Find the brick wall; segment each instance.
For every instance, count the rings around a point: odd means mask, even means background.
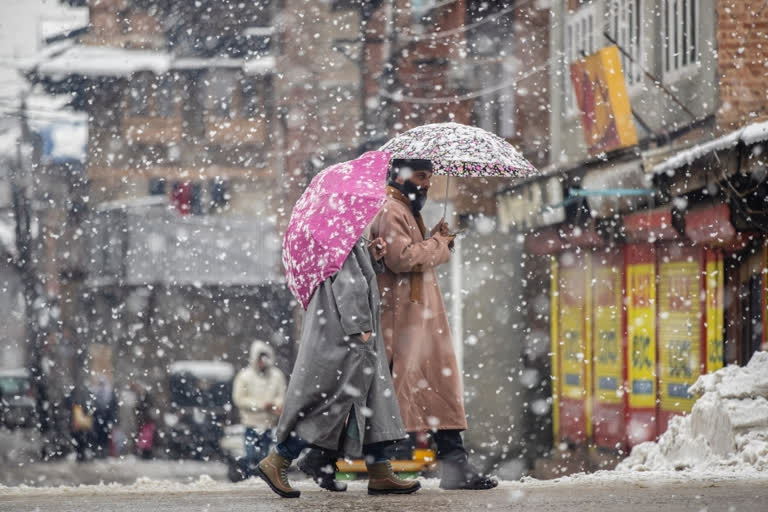
[[[718,58],[718,69],[720,92],[720,106],[717,113],[718,127],[720,131],[730,131],[744,124],[768,116],[768,89],[765,84],[768,77],[768,5],[762,0],[719,0],[717,4],[718,23],[717,32]]]

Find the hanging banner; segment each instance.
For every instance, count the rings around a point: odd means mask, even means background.
[[[622,312],[622,274],[620,266],[594,263],[593,268],[594,306],[594,328],[595,396],[598,403],[618,404],[622,403],[621,389],[623,382],[622,367],[623,361],[621,316]],[[604,258],[599,256],[594,259]]]
[[[595,444],[600,447],[612,449],[625,445],[625,432],[624,371],[623,302],[623,254],[621,249],[612,249],[608,252],[601,251],[594,255],[592,267],[593,309],[594,325],[592,339],[592,349],[594,365],[593,390],[594,409],[592,414],[593,436]]]
[[[706,335],[707,365],[706,369],[707,373],[711,373],[723,367],[724,359],[724,346],[723,341],[724,319],[724,265],[722,252],[709,250],[707,254],[706,268]]]
[[[559,302],[560,320],[558,324],[558,356],[561,378],[559,400],[560,404],[559,425],[562,439],[576,443],[583,443],[590,439],[592,433],[591,410],[591,355],[590,351],[591,303],[590,270],[591,258],[583,252],[566,252],[560,255],[559,268]]]
[[[560,315],[561,360],[560,362],[563,380],[561,389],[563,397],[583,400],[585,396],[585,387],[584,370],[586,355],[586,347],[584,327],[585,300],[584,269],[572,268],[561,268]]]
[[[551,257],[550,310],[551,375],[552,405],[552,422],[553,438],[557,443],[560,439],[560,425],[559,420],[560,406],[559,402],[561,375],[558,350],[559,340],[559,290],[558,286],[559,280],[559,275],[557,257]]]
[[[571,79],[578,105],[581,112],[582,126],[586,145],[590,154],[597,154],[637,144],[638,139],[633,122],[630,103],[626,88],[619,52],[616,46],[603,47],[596,53],[570,64]]]
[[[673,254],[663,258],[659,266],[659,323],[660,401],[662,411],[679,413],[690,412],[695,399],[687,390],[701,374],[701,276],[701,260],[691,253],[698,250],[684,251],[676,247],[671,251],[680,251],[678,255]]]
[[[627,296],[627,317],[628,355],[629,406],[636,408],[654,408],[656,404],[656,377],[655,372],[656,350],[656,314],[655,299],[656,295],[655,274],[655,266],[652,262],[651,263],[628,264],[626,268]]]

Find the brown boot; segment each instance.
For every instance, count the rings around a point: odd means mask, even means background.
[[[368,487],[368,494],[372,495],[393,494],[410,494],[420,489],[420,483],[415,480],[404,480],[397,477],[393,471],[390,461],[380,463],[366,464],[369,478]]]
[[[281,456],[273,449],[266,458],[258,464],[257,469],[259,475],[269,486],[273,491],[282,497],[287,498],[298,498],[301,492],[291,487],[287,477],[287,471],[291,464],[292,460]]]

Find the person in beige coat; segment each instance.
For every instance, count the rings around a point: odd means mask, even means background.
[[[244,437],[247,461],[252,464],[256,464],[267,455],[272,442],[273,434],[272,430],[276,425],[284,403],[286,388],[286,380],[283,374],[273,363],[274,356],[272,348],[263,341],[255,340],[250,347],[249,365],[238,372],[233,383],[233,402],[238,407],[242,424],[246,427]]]
[[[383,238],[389,246],[384,260],[386,270],[377,277],[381,298],[381,328],[403,421],[409,433],[432,431],[441,468],[441,487],[448,489],[488,489],[497,486],[497,481],[480,474],[469,464],[461,433],[467,426],[462,394],[462,386],[446,311],[435,271],[436,267],[449,261],[454,238],[450,233],[447,223],[443,219],[428,233],[420,212],[426,200],[433,166],[429,160],[392,160],[388,183],[388,200],[371,224],[371,236]]]

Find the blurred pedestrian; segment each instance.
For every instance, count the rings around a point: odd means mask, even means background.
[[[385,271],[377,277],[381,292],[381,326],[394,385],[406,430],[410,433],[431,431],[437,447],[437,456],[441,470],[441,489],[489,489],[498,485],[496,480],[480,474],[470,465],[461,434],[467,427],[462,394],[462,386],[446,311],[435,271],[436,267],[449,261],[454,238],[444,218],[428,233],[421,214],[431,184],[432,164],[430,160],[416,159],[393,159],[388,177],[388,200],[371,224],[371,234],[386,240],[388,248],[384,261]]]
[[[233,401],[239,410],[241,422],[245,427],[244,438],[247,466],[254,465],[267,456],[272,443],[273,431],[283,407],[285,397],[286,383],[284,375],[274,364],[274,354],[272,348],[266,343],[257,339],[251,344],[249,356],[249,365],[238,372],[233,383]]]
[[[277,427],[277,446],[258,466],[259,474],[278,495],[285,497],[298,497],[300,493],[290,485],[285,472],[307,445],[320,449],[318,458],[307,461],[302,470],[308,471],[323,488],[333,491],[345,491],[347,486],[334,480],[336,460],[340,451],[351,456],[365,456],[369,477],[368,494],[408,494],[420,489],[419,481],[400,480],[393,472],[386,449],[389,444],[405,436],[388,369],[379,327],[379,294],[375,277],[375,269],[386,251],[386,244],[382,238],[369,243],[362,237],[356,243],[338,271],[323,281],[313,294],[305,315],[298,355],[291,376],[284,410]]]
[[[110,454],[111,450],[110,444],[112,431],[117,423],[118,413],[118,409],[117,398],[112,385],[109,379],[106,375],[98,375],[92,392],[94,399],[94,411],[93,415],[94,423],[93,427],[94,439],[94,449],[96,457],[101,458],[105,457]]]
[[[90,395],[84,387],[78,384],[71,391],[68,399],[69,407],[71,414],[70,422],[72,445],[73,443],[76,453],[76,460],[80,462],[88,460],[89,456],[89,452],[88,448],[92,446],[92,438],[94,422],[93,417],[93,402]]]
[[[136,435],[135,448],[137,455],[144,459],[151,459],[153,455],[157,424],[153,407],[153,402],[149,390],[145,387],[138,384],[134,386],[134,392],[137,398],[135,410],[135,414],[137,433]]]

